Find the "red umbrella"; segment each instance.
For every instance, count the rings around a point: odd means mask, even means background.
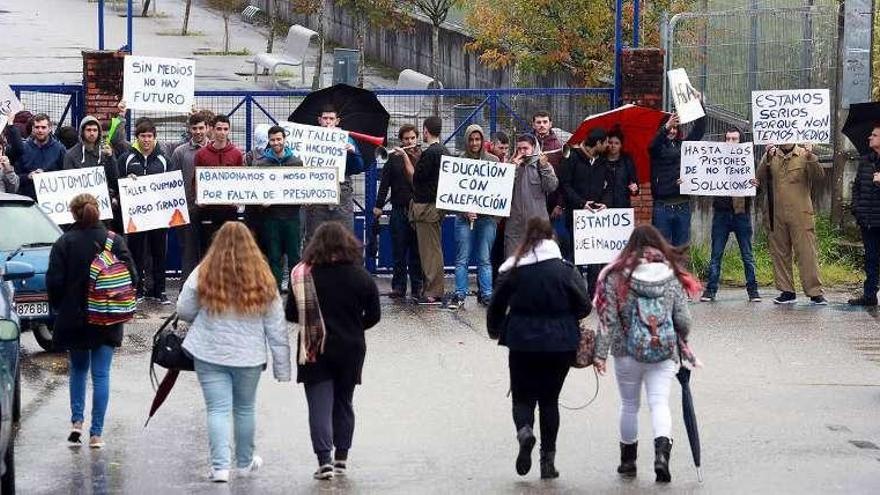
[[[608,132],[618,126],[624,136],[623,145],[623,152],[629,155],[633,160],[636,166],[639,182],[650,182],[650,161],[648,149],[660,126],[668,114],[664,112],[650,108],[627,104],[613,110],[588,117],[583,121],[568,141],[569,146],[579,145],[593,128],[603,128]]]

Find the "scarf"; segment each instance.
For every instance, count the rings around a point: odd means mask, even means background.
[[[316,362],[319,354],[323,353],[326,333],[325,327],[321,312],[314,282],[311,271],[313,266],[301,262],[295,266],[290,275],[292,290],[292,295],[296,301],[301,328],[298,342],[299,346],[298,353],[298,364],[302,365]]]
[[[507,272],[516,267],[534,264],[551,259],[561,259],[562,257],[558,244],[553,240],[549,240],[545,239],[535,246],[535,248],[524,254],[518,261],[514,255],[510,257],[500,266],[499,271],[501,273]]]

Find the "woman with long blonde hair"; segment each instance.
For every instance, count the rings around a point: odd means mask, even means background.
[[[215,235],[207,254],[185,282],[177,302],[178,317],[191,323],[183,347],[194,359],[196,372],[205,397],[212,467],[209,476],[215,482],[228,482],[231,463],[229,432],[233,417],[236,466],[240,475],[246,476],[256,471],[262,464],[262,459],[254,454],[255,400],[258,381],[267,361],[267,343],[272,355],[274,377],[279,381],[289,382],[291,375],[289,342],[282,302],[268,264],[247,227],[240,222],[226,222]]]

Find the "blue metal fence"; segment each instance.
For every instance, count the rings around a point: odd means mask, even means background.
[[[504,88],[500,89],[465,89],[419,90],[374,89],[391,115],[388,131],[389,144],[395,143],[398,127],[407,123],[421,127],[421,120],[430,115],[439,115],[444,123],[444,144],[455,153],[463,146],[463,130],[472,123],[482,124],[489,133],[504,131],[511,135],[529,131],[531,115],[538,110],[550,111],[555,129],[572,132],[586,116],[613,108],[614,88]],[[257,124],[284,121],[310,91],[303,90],[279,91],[224,91],[202,90],[195,93],[195,107],[230,116],[232,141],[248,152],[254,148],[253,130]],[[30,111],[45,111],[59,125],[76,125],[84,115],[83,88],[77,85],[45,86],[12,86]],[[361,239],[365,239],[366,230],[376,198],[380,168],[373,161],[364,174],[354,178],[356,210],[356,230]],[[177,141],[185,131],[185,116],[178,114],[131,111],[129,123],[142,116],[150,116],[156,123],[160,141]],[[384,272],[391,269],[390,237],[383,227],[377,259],[367,259],[367,267],[373,271]],[[453,264],[455,251],[452,232],[452,216],[443,225],[444,255],[447,267]]]

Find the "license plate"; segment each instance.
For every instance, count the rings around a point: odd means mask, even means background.
[[[19,317],[26,318],[36,318],[49,316],[49,306],[48,302],[21,302],[16,304],[16,309]]]

